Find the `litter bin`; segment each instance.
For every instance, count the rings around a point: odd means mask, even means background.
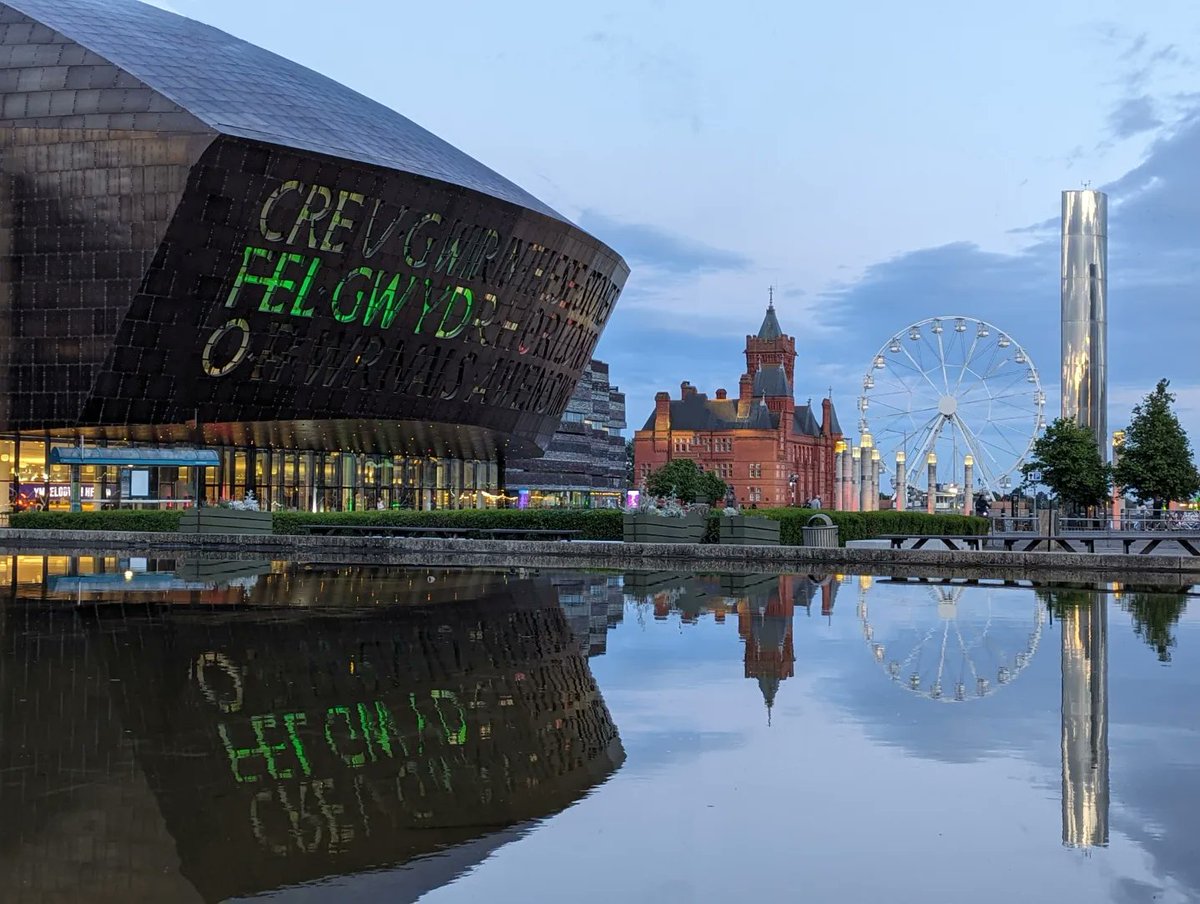
[[[838,528],[826,514],[819,513],[810,517],[802,529],[803,539],[803,546],[808,547],[833,548],[838,547]]]

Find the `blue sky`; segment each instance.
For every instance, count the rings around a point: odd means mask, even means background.
[[[992,321],[1027,347],[1043,376],[1050,416],[1058,413],[1058,220],[1061,190],[1089,182],[1110,192],[1110,427],[1126,424],[1130,406],[1162,376],[1171,377],[1186,427],[1200,432],[1200,381],[1193,348],[1200,333],[1200,39],[1200,6],[1189,0],[1153,3],[1014,0],[1003,7],[941,3],[795,4],[660,0],[579,5],[554,2],[423,4],[354,0],[333,6],[314,0],[167,0],[159,3],[292,58],[391,106],[520,184],[622,252],[634,272],[598,352],[628,395],[631,428],[646,420],[654,392],[689,380],[705,391],[737,387],[745,334],[756,331],[772,284],[783,329],[798,338],[797,397],[820,397],[831,387],[845,426],[851,427],[862,375],[877,348],[912,320],[955,312]]]

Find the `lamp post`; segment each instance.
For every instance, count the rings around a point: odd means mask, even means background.
[[[1113,529],[1120,530],[1122,526],[1123,510],[1123,488],[1119,487],[1114,480],[1112,492],[1112,513]],[[1125,439],[1125,431],[1121,430],[1113,432],[1112,439],[1112,464],[1114,472],[1119,462]]]
[[[870,433],[863,433],[861,440],[861,449],[860,478],[858,486],[859,490],[859,511],[870,511],[871,461],[871,451],[873,447],[873,439]]]
[[[846,451],[846,445],[844,440],[838,440],[834,447],[835,454],[834,463],[834,496],[832,501],[832,507],[839,510],[844,508],[844,501],[843,497],[844,487],[843,462]]]
[[[872,476],[869,501],[870,511],[878,510],[879,506],[879,497],[880,477],[882,465],[881,459],[881,455],[878,449],[872,449],[871,460],[871,474]]]
[[[935,452],[930,451],[927,456],[927,514],[934,514],[936,506],[936,483],[937,457]]]
[[[860,488],[862,476],[862,460],[861,462],[862,451],[860,447],[853,447],[851,451],[852,467],[852,476],[847,509],[850,511],[859,511],[859,504]]]
[[[900,512],[906,508],[907,500],[906,467],[906,453],[902,450],[896,453],[895,492],[895,500],[894,507]]]
[[[973,467],[974,463],[973,456],[967,454],[964,459],[964,497],[962,513],[968,516],[973,513]]]

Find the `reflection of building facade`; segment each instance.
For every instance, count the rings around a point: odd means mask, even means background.
[[[805,575],[730,574],[706,577],[665,573],[629,573],[624,578],[625,593],[652,605],[655,619],[662,620],[675,614],[686,624],[693,624],[711,614],[717,623],[724,623],[729,612],[736,612],[738,632],[743,642],[744,676],[757,680],[769,716],[782,681],[794,676],[793,620],[797,606],[811,614],[813,603],[819,602],[821,616],[832,616],[839,584],[836,578]]]
[[[363,568],[361,583],[349,584],[340,569],[280,569],[261,577],[250,593],[259,605],[229,615],[209,607],[137,606],[157,599],[157,593],[125,592],[122,605],[66,610],[37,578],[42,566],[21,561],[20,596],[50,595],[42,605],[2,607],[0,673],[5,744],[0,745],[0,883],[35,900],[219,900],[338,877],[339,893],[353,897],[355,874],[370,870],[373,896],[412,901],[477,863],[532,821],[559,811],[611,774],[624,757],[615,727],[549,582],[510,576]],[[356,602],[368,591],[389,604],[364,608]],[[297,604],[293,590],[311,599]]]
[[[1082,848],[1107,845],[1109,836],[1108,824],[1109,794],[1107,667],[1107,600],[1102,594],[1090,594],[1090,604],[1060,606],[1057,610],[1062,634],[1062,721],[1061,736],[1062,758],[1062,837],[1064,845]]]
[[[620,623],[623,618],[624,591],[621,576],[615,575],[569,573],[567,574],[550,572],[546,579],[554,586],[561,607],[573,632],[579,640],[580,652],[587,657],[602,655],[606,652],[608,631]]]
[[[322,76],[207,26],[133,0],[7,0],[0,5],[4,103],[0,118],[0,480],[52,505],[66,504],[67,468],[50,463],[50,445],[205,444],[221,449],[221,465],[207,469],[205,493],[211,501],[254,492],[264,501],[301,509],[477,506],[502,493],[504,460],[544,450],[613,309],[629,269],[616,253],[504,178],[402,116]],[[88,508],[120,484],[115,468],[98,465],[84,468],[82,500]],[[189,475],[171,467],[155,473],[149,493],[168,500],[188,496]]]
[[[527,503],[533,507],[576,506],[597,507],[620,507],[627,482],[625,443],[622,432],[625,428],[625,395],[609,382],[609,365],[593,359],[586,368],[568,404],[562,420],[542,458],[514,459],[508,463],[506,479],[510,494],[528,494]]]
[[[665,391],[655,395],[655,410],[634,437],[635,481],[643,486],[650,472],[679,457],[695,460],[705,471],[713,471],[730,486],[740,504],[804,505],[817,495],[825,506],[833,507],[835,446],[842,434],[831,400],[826,397],[816,412],[810,404],[796,404],[794,387],[795,339],[783,334],[772,304],[767,311],[757,336],[746,336],[746,372],[740,379],[738,397],[729,399],[725,389],[718,389],[714,400],[684,381],[680,399],[673,401]]]

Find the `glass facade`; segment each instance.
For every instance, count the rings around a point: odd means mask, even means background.
[[[503,495],[498,462],[335,452],[229,448],[219,450],[220,465],[204,469],[203,500],[209,506],[254,495],[263,507],[275,511],[351,511],[399,509],[428,510],[495,507],[516,501]],[[194,503],[194,474],[191,468],[86,466],[79,467],[80,499],[83,510],[120,507],[185,507]],[[7,497],[0,501],[0,510],[70,510],[71,478],[69,465],[50,464],[50,448],[74,445],[41,437],[0,437],[0,480],[9,487]],[[132,473],[140,469],[145,475],[141,482]]]

